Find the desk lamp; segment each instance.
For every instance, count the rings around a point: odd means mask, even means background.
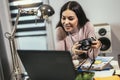
[[[49,5],[45,4],[41,5],[40,5],[38,9],[34,10],[34,9],[27,11],[26,11],[21,8],[18,9],[18,13],[16,19],[16,20],[11,33],[7,32],[5,34],[6,37],[9,41],[11,53],[12,61],[13,65],[12,63],[13,69],[12,73],[13,71],[13,79],[11,80],[22,80],[21,74],[22,74],[21,68],[20,65],[19,61],[20,63],[16,48],[15,41],[15,35],[17,27],[18,21],[21,13],[22,14],[27,14],[36,15],[40,18],[47,20],[48,18],[49,17],[53,15],[55,13],[53,8]]]

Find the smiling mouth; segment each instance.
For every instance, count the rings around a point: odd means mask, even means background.
[[[63,28],[69,29],[70,27],[71,26],[66,26]]]
[[[71,27],[65,27],[66,32],[67,31],[71,31]]]
[[[71,28],[68,26],[64,27],[67,28]]]
[[[71,29],[71,25],[64,25],[65,30],[69,30],[68,31]]]
[[[63,26],[66,28],[72,27],[70,26]]]

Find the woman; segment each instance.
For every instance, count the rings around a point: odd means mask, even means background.
[[[91,24],[89,20],[86,16],[82,8],[79,3],[78,3],[75,1],[70,1],[66,3],[65,3],[61,9],[60,14],[60,19],[57,25],[56,30],[56,38],[57,40],[56,45],[56,49],[59,50],[65,50],[70,51],[73,59],[78,59],[87,58],[84,56],[88,55],[86,56],[92,59],[98,55],[101,44],[99,40],[96,39],[93,25]],[[92,36],[95,40],[92,41],[91,49],[87,50],[85,50],[79,49],[79,48],[81,44],[79,44],[79,41],[89,38],[91,38]],[[94,56],[93,54],[94,52]],[[83,54],[85,55],[82,55]]]

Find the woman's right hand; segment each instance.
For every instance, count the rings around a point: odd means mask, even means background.
[[[78,55],[80,55],[84,53],[88,53],[86,52],[88,51],[77,49],[82,45],[78,43],[80,42],[76,42],[72,47],[72,49],[71,49],[73,54]]]

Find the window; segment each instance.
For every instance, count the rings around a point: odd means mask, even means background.
[[[46,25],[45,20],[41,19],[38,19],[36,15],[22,14],[21,14],[19,18],[18,24],[17,26],[16,35],[15,37],[17,42],[18,48],[19,49],[25,49],[30,50],[28,49],[39,50],[44,50],[48,49],[47,36]],[[27,11],[28,9],[28,11],[32,9],[38,9],[39,6],[43,4],[43,1],[41,0],[9,0],[10,9],[11,13],[12,25],[14,25],[18,11],[18,8],[22,8]],[[36,22],[37,20],[37,24]]]

